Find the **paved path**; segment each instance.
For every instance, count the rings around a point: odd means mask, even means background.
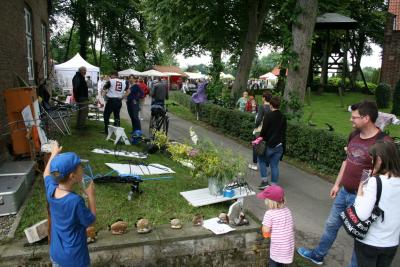
[[[296,246],[309,246],[316,245],[323,230],[324,224],[329,212],[332,203],[329,194],[332,184],[314,175],[305,172],[295,167],[284,162],[280,163],[280,185],[285,189],[288,206],[293,213],[295,221],[295,227],[297,232],[296,241]],[[170,139],[181,141],[189,139],[189,129],[192,125],[199,137],[205,137],[211,140],[216,144],[219,144],[229,148],[245,157],[251,163],[252,151],[247,147],[225,136],[188,121],[182,119],[169,113],[170,119],[170,123],[168,135]],[[325,266],[347,266],[350,260],[353,247],[353,239],[348,236],[342,228],[334,245],[325,259]],[[246,208],[250,210],[261,220],[265,211],[265,206],[263,202],[253,197],[247,197],[245,203]],[[259,172],[248,170],[247,176],[249,184],[255,188],[260,184]],[[144,134],[148,135],[148,125],[150,114],[148,104],[141,115],[144,119],[142,122],[142,127]],[[130,120],[125,105],[121,113],[121,117]],[[395,261],[392,266],[400,266],[400,254],[398,251]]]

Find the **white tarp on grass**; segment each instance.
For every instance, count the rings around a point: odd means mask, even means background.
[[[120,156],[134,158],[146,159],[147,157],[147,155],[143,153],[123,151],[117,151],[106,149],[97,149],[97,148],[92,150],[93,153],[109,155],[118,156]]]

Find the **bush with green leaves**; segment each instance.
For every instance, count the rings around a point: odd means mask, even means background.
[[[378,108],[388,108],[391,96],[391,89],[389,85],[384,83],[380,83],[376,88],[375,93],[376,105],[377,103]]]
[[[396,115],[399,116],[400,114],[400,80],[399,80],[396,85],[395,89],[394,90],[393,97],[392,102],[393,100],[393,104],[391,113]]]
[[[347,136],[340,135],[336,133],[321,129],[316,129],[302,123],[289,120],[287,130],[286,155],[300,160],[309,164],[325,173],[336,174],[339,170],[342,162],[346,156],[344,149],[347,141]],[[253,139],[252,131],[254,127],[254,114],[224,108],[214,104],[203,104],[201,110],[200,120],[205,122],[232,137],[239,138],[244,141],[248,142]],[[194,113],[195,112],[194,105],[190,100],[190,96],[184,94],[180,92],[171,92],[171,100],[189,109]]]

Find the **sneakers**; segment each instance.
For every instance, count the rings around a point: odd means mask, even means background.
[[[271,185],[266,181],[262,181],[258,188],[261,190],[265,189],[267,187]]]
[[[323,264],[323,260],[322,258],[318,258],[313,252],[314,251],[303,247],[301,247],[297,249],[298,254],[303,257],[309,260],[318,265],[322,265]]]
[[[257,171],[258,169],[257,165],[253,164],[248,164],[248,168],[252,170]]]

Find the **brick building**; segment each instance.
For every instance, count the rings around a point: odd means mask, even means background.
[[[2,92],[6,89],[20,86],[19,77],[28,83],[33,86],[37,86],[43,79],[47,78],[48,72],[49,30],[49,11],[51,7],[51,0],[1,0],[0,17],[3,18],[0,24],[0,115],[0,160],[4,160],[7,156],[7,151],[6,146],[9,141],[7,122],[4,99]]]
[[[400,78],[400,0],[390,0],[388,9],[389,13],[387,20],[385,31],[383,48],[382,59],[381,78],[381,82],[388,83],[393,89]]]

